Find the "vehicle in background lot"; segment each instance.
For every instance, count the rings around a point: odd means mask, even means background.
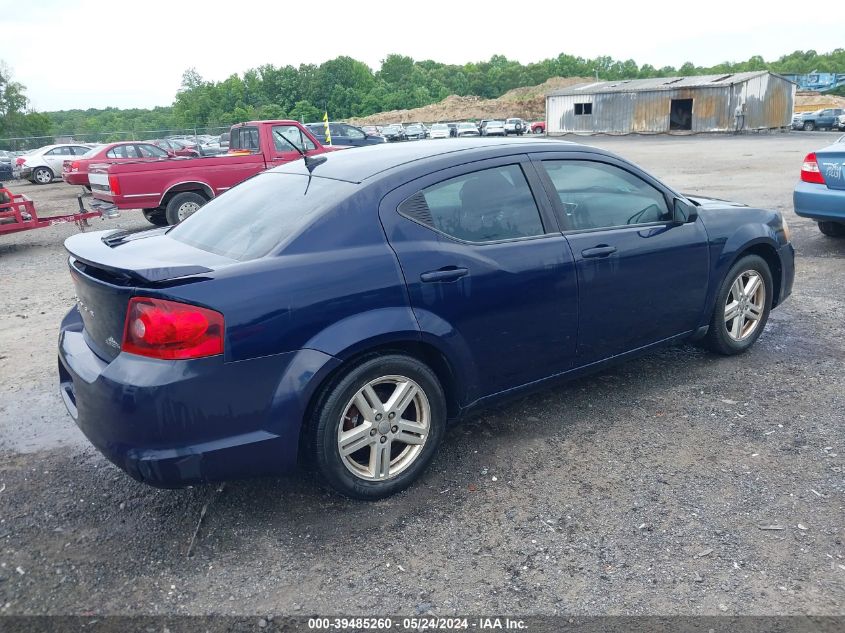
[[[492,121],[487,121],[485,125],[482,130],[482,136],[506,136],[505,125],[503,121],[495,120],[490,120]]]
[[[430,133],[430,138],[434,139],[445,138],[451,138],[451,132],[450,127],[446,124],[440,123],[436,123],[431,126]]]
[[[457,130],[458,124],[456,123],[448,123],[445,125],[448,125],[450,132],[450,136],[453,137],[457,137]]]
[[[373,125],[367,125],[360,128],[366,135],[371,136],[381,136],[380,132],[377,126]]]
[[[527,129],[527,123],[523,120],[519,118],[508,118],[504,123],[504,127],[505,135],[514,134],[521,136]]]
[[[13,157],[11,153],[6,151],[0,150],[0,184],[5,180],[12,180],[12,163]]]
[[[190,145],[184,141],[176,139],[151,139],[143,142],[155,145],[177,156],[192,158],[199,157],[201,154],[196,144]]]
[[[16,158],[13,164],[13,174],[15,178],[26,179],[35,184],[48,184],[61,175],[64,160],[74,157],[80,157],[88,152],[92,147],[91,145],[75,144],[56,144],[43,147]]]
[[[90,189],[88,174],[90,165],[100,163],[110,163],[151,160],[161,160],[176,156],[151,143],[139,142],[118,142],[101,146],[90,150],[85,154],[79,157],[64,160],[61,176],[67,184],[83,186]]]
[[[483,119],[476,123],[479,134],[479,135],[483,135],[483,131],[488,121],[489,120]]]
[[[462,122],[457,124],[456,131],[456,137],[475,136],[480,136],[478,128],[475,123],[467,122]]]
[[[230,142],[230,135],[229,130],[220,134],[219,139],[219,143],[222,148],[228,149]]]
[[[392,124],[382,128],[381,133],[389,142],[402,141],[406,140],[404,127],[400,124]]]
[[[538,121],[531,123],[530,127],[531,133],[536,134],[544,134],[546,127],[545,121]]]
[[[838,125],[838,119],[840,115],[845,114],[845,110],[841,108],[826,108],[808,113],[804,113],[793,117],[792,124],[792,129],[801,129],[805,131],[812,131],[816,129],[827,129],[834,130]]]
[[[800,180],[794,188],[793,197],[794,210],[797,215],[815,220],[822,234],[833,237],[845,237],[845,135],[835,143],[827,147],[807,155],[804,160],[800,174]]]
[[[426,130],[421,124],[413,123],[405,126],[405,136],[407,140],[422,140],[426,138]]]
[[[252,178],[172,229],[84,234],[68,238],[69,267],[78,301],[62,321],[58,345],[59,392],[76,424],[106,457],[141,482],[167,487],[281,472],[309,462],[324,482],[349,497],[375,500],[405,489],[425,470],[452,420],[565,379],[572,379],[669,344],[696,340],[716,353],[735,356],[749,350],[765,328],[771,310],[791,295],[795,254],[780,212],[678,193],[625,160],[605,151],[573,143],[475,140],[446,143],[412,143],[328,154],[317,166],[298,160]],[[759,360],[749,358],[746,369],[754,372]]]
[[[331,135],[331,141],[332,145],[340,145],[354,147],[385,143],[386,139],[382,136],[374,135],[367,135],[363,129],[344,123],[337,123],[331,122],[329,128]],[[311,132],[315,138],[319,139],[321,142],[325,142],[325,122],[318,122],[316,123],[309,123],[305,125]]]
[[[845,131],[845,113],[844,113],[838,117],[838,129],[841,131]]]
[[[275,120],[271,121],[254,121],[233,126],[230,131],[230,154],[189,160],[172,160],[92,166],[88,173],[94,199],[92,207],[106,211],[113,209],[142,209],[147,220],[156,225],[175,224],[189,216],[211,199],[253,175],[271,167],[302,158],[303,153],[309,157],[344,148],[339,146],[325,147],[311,135],[309,131],[296,121]]]

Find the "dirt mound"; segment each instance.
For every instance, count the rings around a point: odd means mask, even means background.
[[[830,95],[823,95],[817,92],[811,92],[800,92],[796,93],[794,104],[794,110],[797,112],[811,112],[819,109],[831,107],[845,108],[845,97]]]
[[[458,121],[476,119],[502,119],[510,117],[520,117],[531,121],[545,119],[545,94],[559,88],[590,81],[590,79],[574,77],[554,77],[539,85],[513,89],[496,99],[485,99],[475,96],[466,96],[450,95],[441,102],[413,109],[384,112],[350,121],[357,125],[417,122],[429,123]]]

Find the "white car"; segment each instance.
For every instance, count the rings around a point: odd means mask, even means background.
[[[479,132],[478,129],[474,123],[467,122],[457,123],[457,137],[472,136],[479,136]]]
[[[63,162],[75,156],[81,156],[91,150],[92,146],[77,144],[55,144],[40,148],[16,158],[13,167],[13,176],[18,179],[27,179],[36,184],[48,184],[56,178],[61,178]]]
[[[482,129],[482,135],[485,136],[506,136],[505,126],[504,122],[497,120],[491,120],[486,122],[486,125]]]
[[[527,132],[530,126],[527,122],[520,118],[508,118],[504,125],[505,135],[512,134],[521,135]]]
[[[450,129],[448,125],[442,123],[438,123],[432,125],[430,129],[430,139],[450,138]]]

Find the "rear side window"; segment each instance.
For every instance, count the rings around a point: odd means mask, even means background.
[[[239,150],[259,151],[259,136],[257,127],[242,127],[231,130],[230,149]]]
[[[544,231],[539,211],[521,168],[517,165],[507,165],[466,174],[437,184],[425,189],[403,202],[399,208],[400,213],[457,239],[470,242],[488,242],[543,235]]]
[[[248,180],[210,202],[167,233],[169,237],[200,249],[241,261],[255,259],[268,254],[323,212],[330,209],[349,195],[357,186],[343,181],[289,174],[263,173]]]

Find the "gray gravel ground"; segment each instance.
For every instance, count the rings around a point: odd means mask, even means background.
[[[798,254],[794,295],[774,314],[758,344],[743,358],[719,358],[688,346],[672,348],[484,413],[453,429],[423,480],[402,495],[375,503],[355,503],[320,490],[303,475],[173,491],[153,490],[130,479],[89,447],[66,413],[57,394],[55,348],[58,323],[74,297],[61,242],[76,229],[62,226],[0,238],[0,613],[333,614],[507,613],[524,614],[845,614],[845,407],[845,345],[841,331],[845,312],[845,241],[823,237],[811,222],[793,216],[790,193],[805,153],[829,143],[835,135],[797,133],[758,137],[587,138],[582,141],[610,149],[634,161],[679,189],[777,208],[788,216]],[[47,186],[14,185],[48,213],[73,207],[75,190],[59,183]],[[105,228],[146,224],[136,211],[95,225]],[[187,549],[204,504],[208,507],[190,558]]]

